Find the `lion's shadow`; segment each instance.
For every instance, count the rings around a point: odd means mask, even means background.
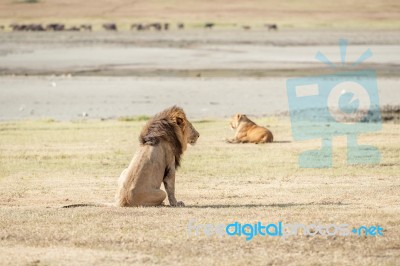
[[[271,207],[286,208],[291,207],[312,206],[335,206],[333,205],[339,206],[350,205],[345,203],[339,202],[312,202],[310,203],[292,203],[270,204],[218,204],[212,205],[214,204],[200,205],[187,205],[183,208],[214,208],[218,209],[219,208],[252,208]]]

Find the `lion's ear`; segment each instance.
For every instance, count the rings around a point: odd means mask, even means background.
[[[176,122],[178,126],[182,127],[183,125],[183,119],[179,117],[176,117]]]
[[[237,114],[236,116],[237,120],[241,120],[239,119],[243,116],[241,114]]]

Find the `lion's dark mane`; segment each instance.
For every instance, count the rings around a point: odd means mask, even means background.
[[[147,145],[154,146],[158,144],[162,141],[169,143],[175,157],[175,168],[178,168],[180,165],[181,156],[183,152],[182,144],[179,139],[177,131],[181,129],[172,118],[174,113],[183,113],[183,110],[181,108],[174,106],[162,112],[157,114],[149,120],[142,130],[140,135],[139,140],[142,145]]]

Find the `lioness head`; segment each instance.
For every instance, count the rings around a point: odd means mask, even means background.
[[[233,116],[232,121],[231,120],[230,125],[232,129],[236,129],[240,124],[241,122],[246,121],[248,120],[247,116],[243,114],[235,114],[237,115]]]

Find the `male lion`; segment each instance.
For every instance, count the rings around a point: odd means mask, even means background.
[[[163,182],[171,206],[184,206],[184,203],[175,199],[175,171],[180,165],[181,154],[187,149],[187,143],[194,145],[199,137],[199,134],[187,119],[183,110],[179,107],[173,106],[154,116],[143,128],[139,138],[141,146],[132,159],[127,169],[124,170],[118,180],[118,190],[116,196],[117,205],[122,207],[131,206],[156,206],[161,205],[166,197],[166,193],[159,188]]]
[[[226,142],[231,143],[255,143],[255,144],[271,142],[273,141],[273,136],[271,132],[267,128],[259,126],[248,118],[245,114],[236,114],[231,121],[230,125],[232,129],[236,129],[235,136],[233,139],[226,139]]]
[[[180,165],[181,156],[187,147],[187,143],[194,145],[199,137],[199,133],[195,129],[192,124],[188,121],[184,112],[180,107],[173,106],[157,114],[144,126],[139,137],[141,145],[131,161],[128,167],[123,171],[118,180],[118,189],[116,195],[116,204],[75,204],[62,207],[67,208],[87,206],[118,206],[122,207],[143,206],[157,206],[162,205],[166,197],[166,193],[160,189],[162,183],[163,183],[171,206],[185,206],[182,201],[177,201],[175,197],[175,172]]]

